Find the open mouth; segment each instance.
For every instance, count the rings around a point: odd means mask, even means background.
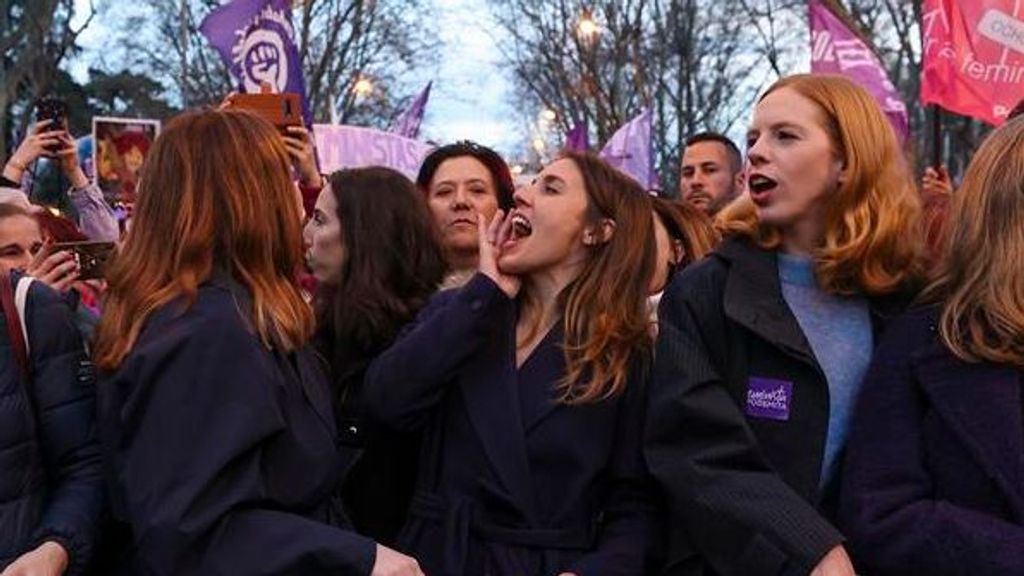
[[[510,237],[509,239],[513,241],[528,237],[532,234],[532,225],[528,219],[520,213],[516,212],[511,215],[511,224]]]
[[[753,195],[761,195],[775,188],[778,184],[775,180],[759,174],[756,174],[749,177],[748,184],[750,191]]]

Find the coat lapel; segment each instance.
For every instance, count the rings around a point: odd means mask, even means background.
[[[566,375],[565,354],[560,344],[564,341],[564,324],[560,318],[517,372],[517,386],[522,397],[524,435],[528,436],[545,418],[562,405],[558,400],[559,391],[554,387]]]
[[[1014,369],[987,363],[969,364],[961,361],[938,344],[934,344],[913,358],[913,368],[925,392],[938,412],[981,465],[995,480],[1010,502],[1017,518],[1024,519],[1024,430],[1019,375]]]
[[[817,367],[817,361],[796,319],[783,299],[775,253],[751,245],[748,240],[734,239],[723,243],[719,249],[718,255],[732,263],[726,282],[723,303],[726,316],[787,353],[813,366]]]
[[[500,481],[528,518],[534,518],[534,504],[515,371],[514,343],[515,315],[514,306],[510,305],[503,313],[507,315],[506,330],[479,354],[463,374],[460,387],[469,418],[483,446],[484,451]]]

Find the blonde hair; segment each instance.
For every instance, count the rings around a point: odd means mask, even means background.
[[[836,157],[843,161],[845,178],[829,199],[824,230],[824,241],[815,254],[817,281],[822,288],[830,293],[875,295],[894,292],[916,283],[921,275],[922,242],[920,224],[920,203],[912,176],[894,132],[871,95],[853,82],[841,76],[800,74],[782,78],[770,87],[761,99],[782,88],[788,88],[815,103],[822,112],[822,127],[827,133]],[[723,235],[746,235],[766,249],[777,248],[782,240],[779,230],[759,222],[755,205],[745,194],[722,210],[714,222]]]
[[[937,280],[927,292],[944,297],[938,330],[943,342],[956,356],[967,361],[988,361],[1024,367],[1024,117],[1011,121],[991,134],[973,157],[961,186],[954,195],[946,229],[945,254]]]

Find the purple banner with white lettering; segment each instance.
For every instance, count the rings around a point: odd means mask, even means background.
[[[875,53],[828,8],[816,0],[809,0],[809,11],[812,53],[811,60],[811,72],[817,73],[842,74],[856,82],[872,94],[889,120],[901,141],[905,141],[909,132],[906,106]]]
[[[395,169],[414,181],[425,156],[434,148],[430,145],[389,132],[361,127],[326,124],[317,124],[312,127],[321,169],[325,174],[344,168],[375,166],[383,166]]]
[[[432,82],[429,82],[425,88],[420,92],[405,111],[396,118],[389,131],[404,137],[414,139],[418,137],[421,123],[425,114],[425,107],[429,98]]]
[[[200,30],[219,53],[238,84],[239,91],[245,93],[259,93],[262,81],[268,83],[274,93],[295,92],[301,96],[305,123],[310,126],[312,118],[307,99],[300,57],[294,40],[295,34],[291,19],[291,0],[235,0],[211,12],[201,23]]]
[[[652,125],[652,111],[648,108],[632,120],[621,127],[609,140],[599,154],[602,158],[624,173],[632,177],[646,189],[654,187],[656,178],[653,167],[651,129]]]

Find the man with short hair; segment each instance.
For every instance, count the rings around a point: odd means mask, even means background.
[[[683,199],[712,217],[742,192],[744,185],[743,162],[740,151],[732,141],[722,134],[711,132],[702,132],[687,139],[681,165],[680,192]]]

